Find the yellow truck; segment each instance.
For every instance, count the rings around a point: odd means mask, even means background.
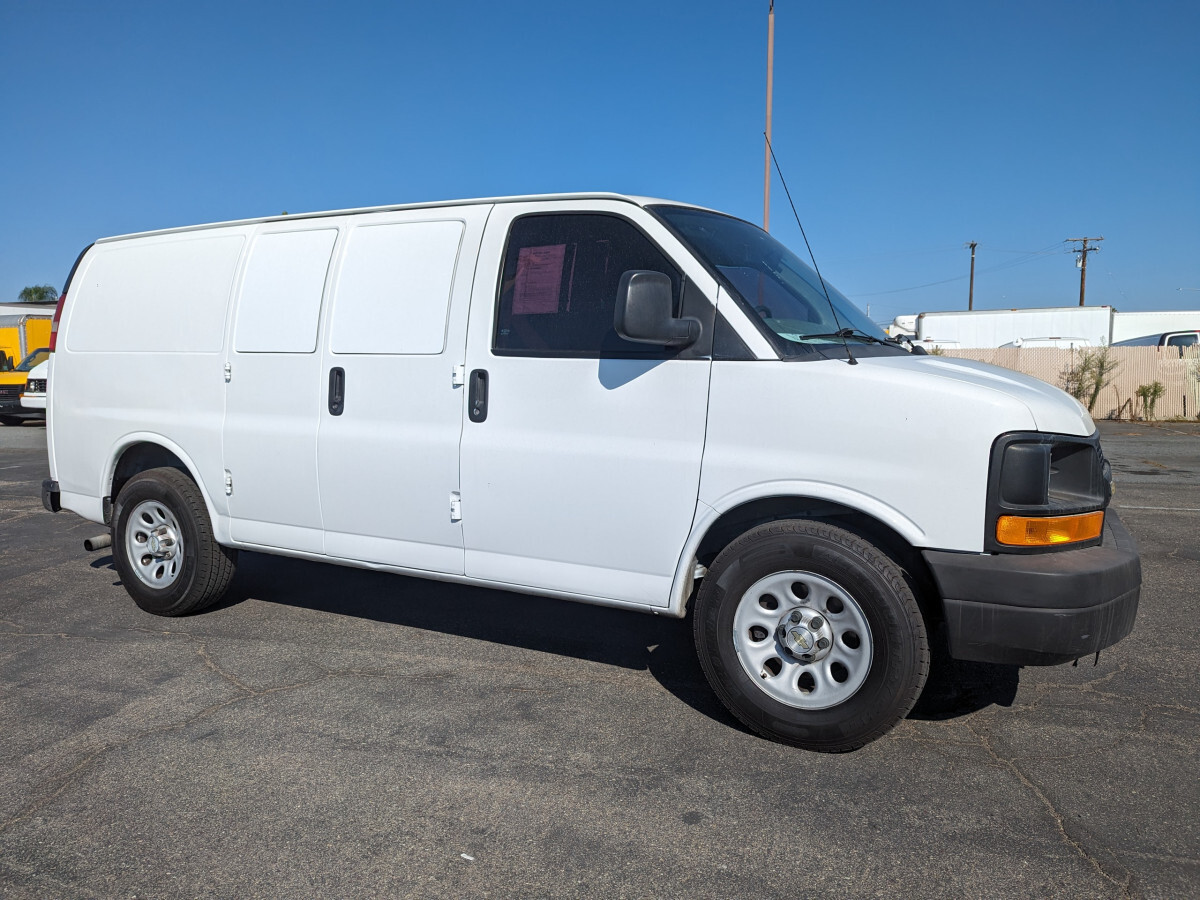
[[[30,353],[10,371],[0,371],[0,426],[20,425],[26,418],[42,418],[45,410],[25,408],[21,402],[21,395],[25,390],[30,371],[36,366],[49,358],[49,350],[47,346],[43,346]]]
[[[35,350],[49,346],[52,321],[52,315],[31,314],[0,315],[0,373],[12,372],[22,360]]]

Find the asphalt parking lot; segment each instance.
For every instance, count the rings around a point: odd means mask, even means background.
[[[108,551],[87,555],[80,545],[101,527],[40,508],[39,485],[47,470],[42,425],[0,429],[0,892],[5,897],[811,897],[815,896],[1180,897],[1200,895],[1200,641],[1200,425],[1102,423],[1103,441],[1118,483],[1114,505],[1141,545],[1145,584],[1134,634],[1099,657],[1048,669],[955,664],[938,672],[916,712],[886,737],[852,755],[812,754],[766,742],[742,729],[713,698],[694,657],[688,624],[637,614],[245,553],[230,598],[203,614],[169,621],[140,613],[119,584]]]

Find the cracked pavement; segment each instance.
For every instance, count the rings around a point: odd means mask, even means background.
[[[85,554],[81,541],[103,529],[69,514],[45,514],[37,494],[46,470],[43,429],[36,424],[0,431],[0,884],[4,898],[410,896],[790,897],[795,896],[1183,897],[1200,895],[1200,691],[1200,651],[1195,640],[1200,592],[1200,426],[1102,423],[1103,441],[1117,478],[1116,508],[1141,545],[1145,582],[1135,631],[1117,646],[1073,666],[1022,669],[941,661],[919,708],[890,735],[853,754],[827,757],[767,743],[739,727],[712,696],[693,655],[688,624],[643,615],[245,553],[229,600],[199,615],[167,621],[139,612],[120,586],[107,551]]]

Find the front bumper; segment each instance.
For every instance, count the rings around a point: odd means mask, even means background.
[[[0,415],[27,418],[39,417],[44,416],[44,408],[41,410],[31,410],[23,406],[19,394],[11,396],[7,396],[0,397]]]
[[[968,554],[929,550],[922,552],[937,583],[943,602],[950,654],[957,659],[1026,665],[1053,665],[1098,652],[1125,637],[1133,628],[1141,588],[1141,572],[1136,543],[1114,511],[1108,510],[1101,546],[1033,555],[1003,554]]]

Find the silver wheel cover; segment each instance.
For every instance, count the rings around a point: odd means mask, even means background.
[[[790,707],[809,710],[829,709],[850,699],[865,682],[873,661],[873,643],[870,628],[860,606],[849,593],[828,578],[809,572],[796,570],[773,573],[754,583],[739,600],[733,622],[733,644],[742,667],[751,680],[770,697]]]
[[[140,581],[149,587],[158,590],[169,588],[177,579],[182,571],[184,550],[179,524],[170,509],[161,502],[150,500],[138,504],[126,519],[124,539],[126,555],[134,572]]]

